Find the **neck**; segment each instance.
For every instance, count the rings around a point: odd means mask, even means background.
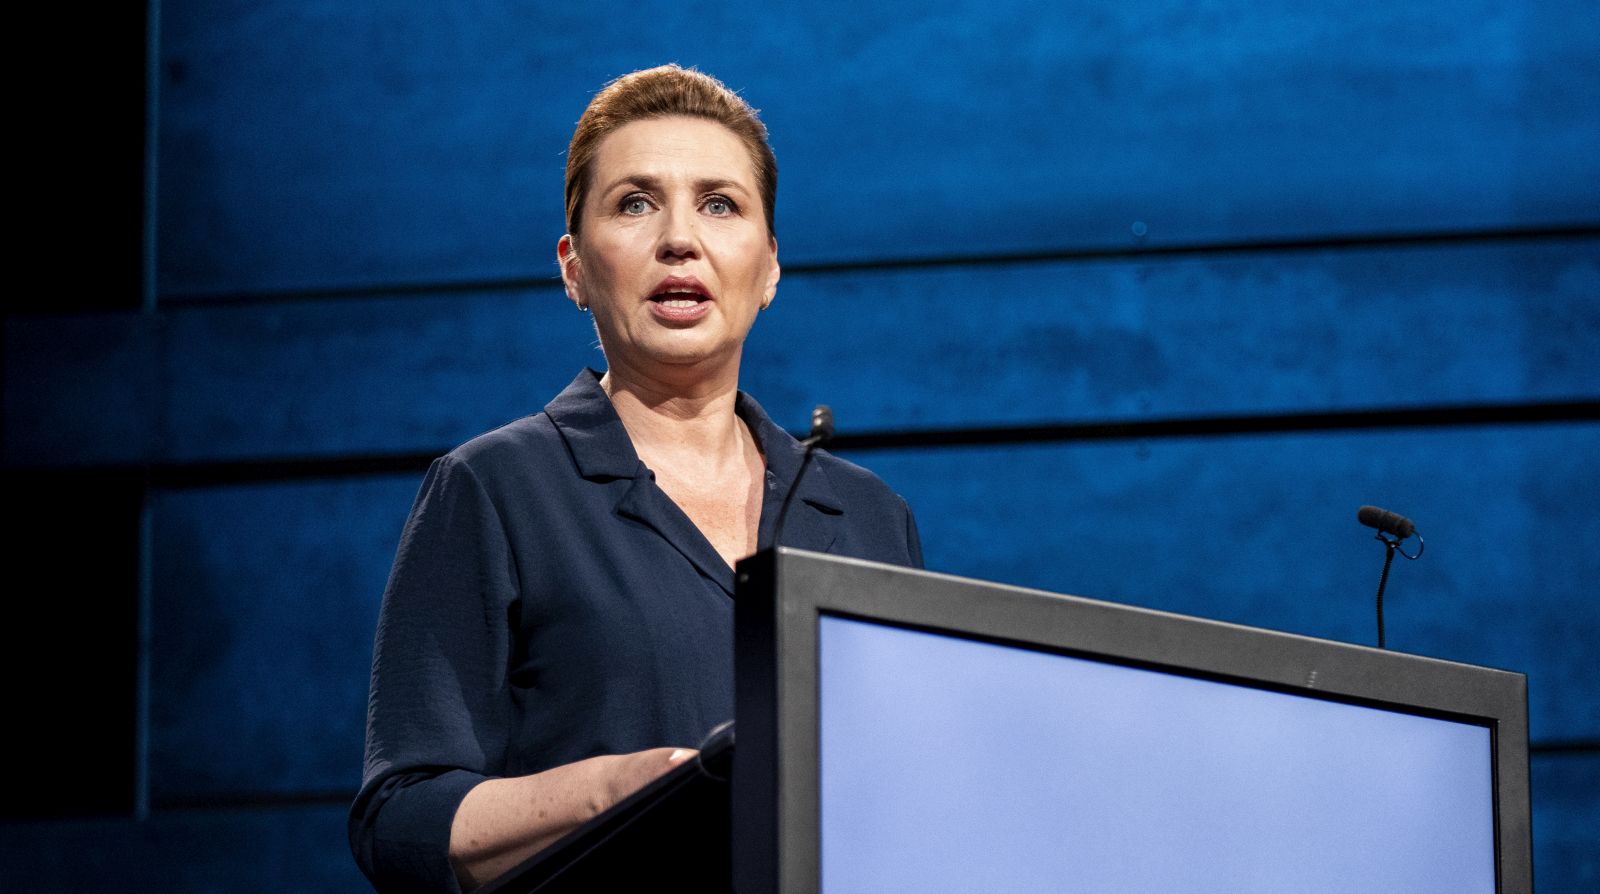
[[[711,381],[700,379],[682,382],[641,375],[634,371],[612,366],[600,382],[641,457],[691,456],[715,465],[738,458],[748,435],[734,411],[737,392],[737,375],[719,377]]]

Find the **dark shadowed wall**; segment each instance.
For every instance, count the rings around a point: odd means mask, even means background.
[[[802,428],[815,401],[834,405],[846,455],[877,471],[916,508],[932,569],[1367,644],[1382,550],[1353,519],[1363,502],[1410,514],[1428,539],[1424,559],[1394,568],[1388,616],[1390,647],[1529,674],[1537,873],[1541,891],[1579,891],[1600,884],[1600,599],[1600,19],[1591,0],[1434,0],[1396,5],[1167,0],[955,3],[669,4],[238,2],[149,1],[147,34],[135,15],[101,23],[86,51],[102,105],[47,110],[91,162],[72,165],[45,221],[90,220],[58,285],[12,300],[4,327],[4,464],[13,517],[28,521],[8,546],[8,564],[47,571],[28,591],[42,617],[5,634],[25,729],[7,752],[50,786],[8,802],[0,845],[7,890],[362,891],[344,842],[343,811],[358,782],[372,626],[400,527],[430,456],[543,405],[583,364],[600,365],[592,334],[554,280],[565,141],[589,96],[614,75],[670,60],[712,71],[763,109],[782,170],[777,226],[786,275],[747,348],[744,384],[780,422]]]

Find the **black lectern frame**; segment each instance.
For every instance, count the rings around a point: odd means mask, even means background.
[[[839,615],[1291,693],[1475,723],[1489,728],[1493,742],[1497,890],[1506,894],[1532,891],[1531,822],[1527,775],[1526,677],[1522,674],[926,572],[781,548],[739,563],[736,621],[737,706],[740,743],[734,757],[733,844],[735,889],[742,894],[816,892],[820,887],[819,830],[818,621],[825,615]]]

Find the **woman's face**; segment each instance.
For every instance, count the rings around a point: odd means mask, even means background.
[[[759,310],[774,296],[779,276],[776,242],[767,231],[762,203],[751,161],[742,141],[725,127],[705,119],[675,116],[631,122],[610,134],[600,144],[592,162],[588,195],[580,212],[581,238],[564,237],[557,248],[569,296],[592,310],[609,367],[655,378],[680,378],[685,372],[704,377],[737,372],[742,344]]]

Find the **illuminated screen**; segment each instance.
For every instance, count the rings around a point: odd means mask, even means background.
[[[1495,891],[1492,738],[1485,727],[824,615],[819,621],[820,855],[823,894],[862,892],[1297,892],[1405,891],[1459,894]]]

